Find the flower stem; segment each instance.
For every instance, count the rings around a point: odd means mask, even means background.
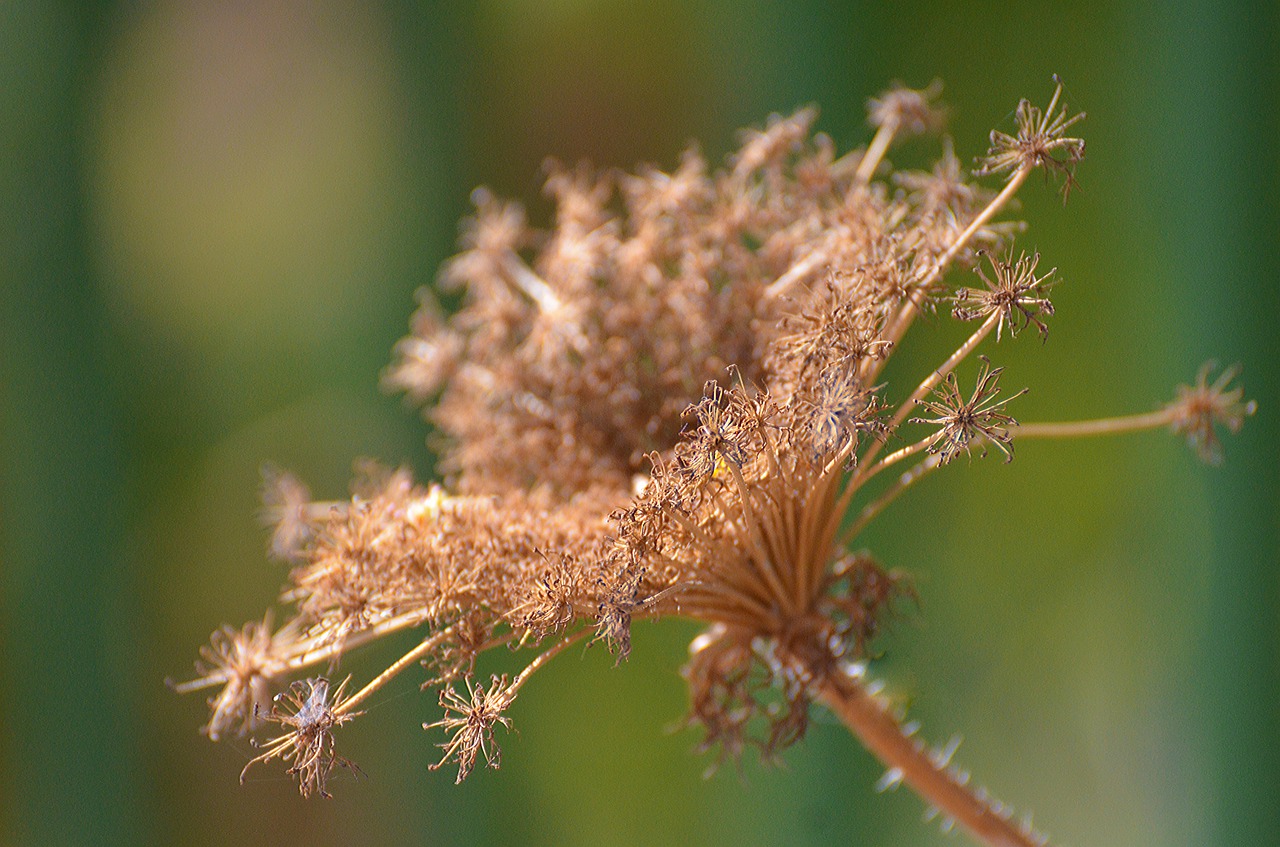
[[[906,471],[888,488],[878,497],[865,506],[854,521],[842,534],[837,546],[842,549],[849,543],[879,514],[900,495],[926,474],[940,466],[942,457],[938,454],[929,456]]]
[[[335,714],[345,714],[413,663],[429,653],[452,634],[454,628],[450,626],[432,634],[373,679],[354,695],[337,706],[334,710]]]
[[[352,650],[399,630],[416,627],[432,617],[433,610],[429,608],[419,608],[381,621],[363,630],[336,638],[328,633],[305,639],[289,646],[288,654],[264,667],[264,675],[275,677],[340,657],[346,650]],[[219,670],[196,679],[181,683],[174,683],[169,686],[175,693],[184,694],[224,684],[233,676],[228,670]]]
[[[856,180],[862,184],[868,183],[882,160],[893,140],[898,128],[898,122],[894,120],[889,120],[879,127],[860,163],[855,176]]]
[[[1170,425],[1177,417],[1178,410],[1171,406],[1156,411],[1120,417],[1070,422],[1025,423],[1010,427],[1010,431],[1018,438],[1068,438],[1118,434],[1160,428]]]
[[[934,754],[920,741],[908,735],[886,706],[870,693],[858,679],[846,672],[836,671],[824,678],[819,690],[821,699],[880,761],[909,786],[923,799],[965,829],[976,841],[988,847],[1044,847],[1046,841],[1029,828],[1015,823],[1008,808],[986,797],[985,792],[968,786],[968,776],[951,769],[946,755]]]
[[[513,699],[518,691],[534,673],[571,645],[580,641],[587,635],[592,633],[592,628],[583,628],[565,636],[560,642],[540,654],[516,676],[505,692],[508,698]]]
[[[993,312],[975,332],[940,366],[931,373],[899,407],[886,427],[891,432],[895,432],[915,407],[917,403],[926,396],[952,371],[998,326],[1001,319],[1001,312]],[[857,488],[870,476],[874,465],[870,464],[878,454],[884,442],[875,442],[861,459],[861,470],[855,475],[853,483]]]

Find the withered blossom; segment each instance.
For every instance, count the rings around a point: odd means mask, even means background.
[[[425,730],[440,728],[453,734],[452,740],[439,745],[444,751],[444,757],[430,768],[436,770],[452,760],[458,763],[457,783],[461,783],[473,768],[478,755],[483,754],[487,767],[496,768],[501,765],[501,752],[494,736],[494,727],[499,724],[510,729],[511,719],[502,713],[511,704],[507,677],[493,676],[488,687],[476,682],[469,676],[465,681],[467,696],[462,696],[452,685],[440,692],[440,704],[446,715],[438,721],[422,724]]]
[[[1048,107],[1042,110],[1025,98],[1019,102],[1016,114],[1017,131],[1015,136],[993,129],[990,138],[991,146],[977,175],[1010,172],[1010,182],[1019,174],[1025,174],[1038,167],[1061,174],[1064,179],[1062,194],[1065,202],[1075,182],[1074,174],[1076,167],[1084,157],[1085,143],[1082,139],[1065,136],[1066,130],[1087,116],[1082,112],[1069,117],[1065,104],[1055,113],[1063,88],[1061,81],[1057,79],[1057,86]]]
[[[344,709],[343,693],[346,680],[331,694],[329,681],[323,677],[297,681],[285,692],[276,696],[270,711],[261,718],[284,726],[288,731],[265,744],[266,750],[247,764],[241,774],[242,784],[250,767],[257,763],[279,758],[290,763],[285,773],[298,777],[301,796],[306,797],[315,794],[329,798],[326,788],[327,780],[334,767],[340,766],[355,773],[362,772],[354,763],[336,754],[332,730],[362,713]]]
[[[204,730],[210,739],[216,741],[227,733],[242,737],[257,727],[259,710],[269,703],[275,687],[275,677],[284,670],[282,663],[296,637],[296,624],[291,624],[274,633],[272,629],[272,615],[268,612],[261,621],[250,621],[238,630],[225,626],[214,632],[209,645],[200,649],[202,660],[196,664],[197,671],[203,678],[218,678],[225,684],[220,692],[209,700],[212,715]]]
[[[998,219],[1034,167],[1064,172],[1070,187],[1084,143],[1064,135],[1082,116],[1057,112],[1060,84],[1046,110],[1021,103],[1016,137],[996,132],[984,172],[1011,172],[999,193],[963,173],[948,140],[932,173],[896,175],[884,156],[898,133],[937,128],[936,89],[893,91],[870,104],[877,135],[867,148],[837,158],[830,138],[812,135],[813,110],[769,119],[719,171],[691,150],[672,174],[647,166],[630,175],[550,165],[545,189],[556,209],[551,231],[533,230],[520,207],[480,189],[457,256],[442,270],[441,285],[459,292],[462,306],[447,319],[427,291],[385,382],[421,401],[441,438],[441,482],[421,486],[404,470],[363,469],[349,501],[305,504],[302,486],[284,477],[273,487],[280,553],[297,562],[281,601],[293,609],[287,624],[273,633],[268,622],[218,631],[184,692],[220,686],[207,732],[214,738],[267,719],[287,728],[250,765],[282,758],[304,794],[321,794],[334,767],[355,767],[334,752],[334,733],[366,698],[406,671],[425,665],[425,688],[437,689],[444,716],[422,725],[451,735],[440,747],[463,779],[479,761],[499,765],[497,726],[509,727],[515,697],[542,666],[575,644],[600,643],[624,660],[635,621],[675,616],[702,624],[683,674],[690,690],[690,721],[722,758],[737,760],[749,749],[773,759],[803,736],[816,703],[831,709],[892,773],[984,844],[1027,847],[1044,840],[914,736],[865,675],[897,608],[915,596],[908,576],[852,545],[890,503],[960,453],[993,444],[1011,459],[1014,437],[1065,437],[1170,426],[1210,461],[1220,456],[1214,426],[1236,430],[1253,407],[1231,383],[1235,369],[1210,383],[1207,369],[1166,408],[1132,417],[1061,424],[1016,424],[997,395],[1000,371],[985,360],[973,395],[961,394],[955,371],[989,336],[1045,323],[1049,274],[1035,276],[1038,254],[993,264],[986,290],[958,287],[948,274],[1006,249],[1018,222]],[[954,352],[907,391],[882,375],[916,319],[947,301],[957,318],[982,321]],[[421,641],[349,698],[320,678],[297,682],[265,712],[266,688],[319,664],[335,665],[369,642],[412,628]],[[478,682],[483,654],[498,647],[534,655],[520,674]],[[908,419],[921,406],[933,417]]]
[[[892,125],[911,134],[917,135],[938,131],[945,124],[945,111],[935,103],[942,92],[942,81],[934,80],[925,89],[915,90],[899,84],[880,95],[868,101],[868,123],[878,128]]]
[[[1018,423],[1004,411],[1006,405],[1027,390],[997,401],[1000,390],[998,382],[1004,368],[992,368],[989,359],[981,355],[982,365],[975,389],[967,401],[962,394],[954,371],[950,372],[935,390],[935,398],[918,401],[934,418],[912,418],[910,422],[940,427],[927,450],[937,454],[942,465],[946,464],[961,452],[971,456],[975,445],[985,454],[985,444],[995,445],[1010,462],[1013,457],[1011,429]]]
[[[1056,267],[1037,278],[1035,272],[1040,259],[1039,253],[1028,256],[1024,253],[1014,262],[1011,254],[1007,260],[989,259],[995,279],[990,279],[980,265],[974,269],[986,285],[986,289],[960,288],[953,297],[953,317],[967,321],[998,314],[1000,319],[996,332],[998,341],[1006,327],[1011,337],[1015,337],[1020,330],[1029,324],[1035,324],[1043,342],[1047,339],[1048,327],[1039,317],[1054,315],[1054,306],[1045,294],[1055,282]]]
[[[1215,428],[1221,427],[1232,433],[1239,432],[1246,417],[1256,413],[1256,402],[1252,400],[1244,401],[1244,390],[1241,386],[1229,387],[1242,369],[1237,364],[1223,370],[1213,382],[1209,382],[1209,376],[1216,368],[1216,363],[1211,361],[1202,366],[1193,385],[1178,385],[1176,399],[1167,406],[1171,418],[1170,425],[1173,432],[1184,436],[1203,461],[1212,465],[1219,465],[1223,459],[1222,447]]]

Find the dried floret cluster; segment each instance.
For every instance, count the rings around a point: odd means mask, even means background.
[[[1006,174],[999,191],[982,186],[961,165],[948,138],[930,171],[893,171],[884,155],[904,135],[939,130],[938,88],[892,90],[869,104],[875,135],[867,148],[839,156],[807,110],[749,132],[724,169],[714,170],[693,150],[671,174],[648,167],[633,175],[552,166],[545,187],[557,210],[550,231],[531,229],[520,207],[477,190],[459,255],[445,266],[440,284],[461,294],[461,308],[446,319],[428,291],[385,382],[425,402],[441,440],[442,485],[417,486],[406,471],[363,472],[348,502],[316,503],[292,477],[275,475],[267,500],[277,526],[272,550],[295,563],[284,599],[294,611],[275,631],[269,619],[217,632],[187,691],[221,684],[206,731],[212,739],[272,720],[287,728],[254,762],[284,758],[305,794],[322,793],[334,765],[354,767],[334,752],[333,733],[368,695],[406,669],[424,664],[445,716],[423,726],[451,734],[440,746],[462,780],[478,761],[499,764],[496,730],[531,674],[568,646],[590,638],[625,658],[636,619],[675,616],[705,623],[686,668],[693,722],[705,731],[705,744],[732,758],[753,747],[770,757],[804,735],[812,702],[823,701],[903,780],[982,842],[1031,845],[1041,839],[915,738],[862,678],[865,658],[911,583],[850,545],[887,504],[938,467],[993,446],[1011,460],[1015,438],[1070,436],[1164,426],[1186,435],[1208,460],[1220,458],[1214,425],[1236,430],[1253,408],[1231,384],[1234,368],[1211,382],[1207,369],[1166,408],[1128,418],[1063,424],[1018,424],[986,356],[972,391],[957,369],[993,333],[997,342],[1032,325],[1045,338],[1055,272],[1011,247],[1017,224],[997,219],[1027,177],[1041,167],[1070,187],[1085,144],[1065,133],[1083,117],[1060,106],[1061,84],[1044,111],[1023,101],[1013,135],[995,131],[979,172]],[[920,313],[940,310],[977,325],[963,345],[909,391],[880,383],[884,365]],[[270,695],[307,667],[336,662],[368,641],[412,627],[424,631],[420,644],[350,697],[320,678],[296,682],[272,702]],[[535,657],[515,678],[477,679],[476,658],[497,645],[529,649]],[[977,269],[980,287],[951,283],[948,271]]]

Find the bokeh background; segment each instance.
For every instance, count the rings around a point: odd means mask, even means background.
[[[251,747],[205,740],[203,697],[170,695],[161,680],[186,674],[212,628],[260,616],[285,579],[256,520],[259,465],[268,460],[296,470],[322,498],[343,496],[357,456],[410,465],[425,480],[433,467],[418,414],[377,384],[421,287],[451,252],[474,185],[520,199],[544,221],[539,174],[543,158],[670,166],[692,139],[715,161],[734,147],[737,129],[810,103],[842,151],[868,141],[864,102],[892,81],[944,80],[957,152],[972,161],[1023,95],[1043,104],[1061,73],[1070,104],[1087,110],[1088,156],[1068,206],[1035,180],[1022,190],[1027,245],[1061,270],[1051,337],[987,348],[1030,393],[1017,407],[1024,421],[1152,409],[1210,358],[1245,363],[1245,383],[1261,409],[1211,469],[1165,433],[1074,443],[1025,443],[1014,463],[962,462],[897,505],[865,538],[885,563],[915,573],[922,601],[885,642],[876,670],[936,742],[963,735],[957,761],[1066,845],[1259,845],[1280,843],[1280,501],[1277,497],[1280,135],[1276,4],[999,2],[994,4],[581,0],[405,2],[56,3],[7,0],[0,8],[0,371],[3,377],[0,483],[0,840],[15,844],[949,844],[910,793],[873,794],[879,768],[832,719],[823,716],[778,769],[751,761],[704,781],[692,731],[675,731],[686,702],[678,671],[691,630],[679,624],[638,626],[633,658],[617,669],[601,649],[562,658],[521,695],[502,770],[478,772],[463,787],[428,769],[437,739],[418,728],[437,708],[405,678],[344,732],[344,748],[369,775],[335,782],[336,800],[304,803],[277,768],[236,781]],[[953,325],[919,326],[894,363],[899,380],[918,378],[959,340]],[[345,667],[365,679],[403,643],[352,656]],[[922,141],[890,154],[903,163],[926,163],[938,146]]]

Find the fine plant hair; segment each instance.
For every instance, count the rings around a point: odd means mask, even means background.
[[[461,306],[447,318],[427,290],[384,381],[424,404],[440,440],[441,482],[417,485],[406,470],[365,468],[343,502],[318,502],[288,473],[271,472],[264,497],[274,528],[271,552],[294,566],[279,602],[287,613],[216,631],[182,692],[217,688],[204,732],[213,740],[276,728],[246,769],[280,759],[304,796],[323,795],[334,767],[360,771],[336,751],[339,732],[371,694],[412,668],[436,691],[443,714],[422,727],[443,736],[435,769],[452,763],[460,782],[479,764],[497,768],[513,705],[538,670],[573,644],[598,642],[624,661],[634,620],[678,617],[702,623],[683,673],[689,687],[689,718],[718,762],[753,750],[770,759],[803,737],[814,708],[830,710],[888,768],[881,789],[905,782],[949,824],[987,845],[1042,845],[1047,839],[950,764],[952,748],[929,748],[867,675],[893,614],[915,597],[912,582],[857,546],[860,535],[894,500],[939,470],[993,453],[1008,462],[1023,438],[1068,438],[1161,428],[1183,435],[1205,462],[1222,461],[1218,430],[1236,431],[1255,407],[1233,383],[1239,369],[1207,366],[1164,407],[1124,417],[1064,423],[1022,422],[1014,417],[1019,392],[1003,387],[997,345],[1049,334],[1057,271],[1013,244],[1023,225],[1004,217],[1024,183],[1038,169],[1069,194],[1085,150],[1057,80],[1047,108],[1021,101],[1011,132],[995,131],[976,171],[966,172],[945,135],[931,170],[898,171],[884,156],[903,137],[941,131],[940,87],[892,89],[868,104],[874,135],[866,148],[839,155],[807,109],[749,132],[721,170],[690,149],[670,173],[646,166],[632,174],[550,165],[545,187],[556,209],[550,230],[531,229],[520,206],[477,189],[458,255],[444,266],[439,285],[459,295]],[[948,316],[969,326],[967,340],[917,382],[893,386],[882,378],[886,364],[922,313],[936,329]],[[360,686],[326,679],[360,646],[406,629],[422,635],[414,648]],[[516,675],[480,677],[476,657],[498,646],[532,657]],[[976,380],[960,366],[977,357]]]

